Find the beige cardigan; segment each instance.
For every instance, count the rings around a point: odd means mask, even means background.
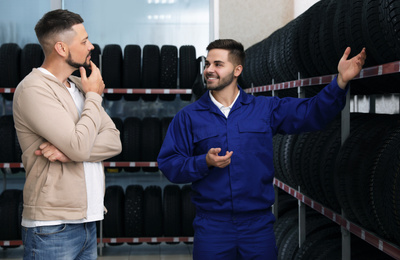
[[[73,220],[86,218],[87,203],[86,190],[83,162],[98,162],[114,156],[120,153],[122,148],[119,133],[115,125],[102,106],[102,97],[95,92],[88,92],[85,96],[85,102],[81,117],[70,94],[64,85],[57,79],[35,69],[22,80],[16,89],[13,101],[13,113],[15,126],[22,152],[22,160],[26,173],[26,180],[23,192],[24,204],[23,217],[32,220]],[[48,141],[54,145],[74,162],[69,163],[51,162],[42,156],[37,156],[33,153],[44,141]],[[80,78],[71,76],[70,80],[74,82],[78,88],[82,90]]]

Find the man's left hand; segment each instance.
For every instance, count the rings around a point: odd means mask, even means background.
[[[69,158],[56,147],[49,142],[45,142],[39,146],[39,149],[35,151],[35,155],[39,156],[43,156],[49,160],[51,162],[53,162],[58,161],[64,163],[71,162],[73,161]]]
[[[338,71],[339,73],[337,78],[337,82],[340,88],[345,89],[345,88],[349,81],[359,74],[365,62],[366,56],[366,51],[364,47],[361,52],[359,54],[348,60],[347,59],[351,51],[351,47],[347,47],[342,57],[339,62],[338,67]]]

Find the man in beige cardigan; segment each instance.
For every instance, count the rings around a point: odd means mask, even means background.
[[[83,19],[77,14],[64,10],[54,10],[46,14],[40,19],[35,28],[36,34],[45,54],[45,60],[40,68],[35,69],[21,81],[14,94],[13,111],[15,126],[22,151],[22,161],[27,174],[23,192],[24,202],[22,225],[22,237],[24,245],[24,259],[97,259],[96,221],[103,219],[104,211],[104,195],[105,185],[102,161],[121,153],[121,145],[119,132],[102,106],[102,94],[105,86],[99,70],[91,60],[90,53],[94,48],[83,25]],[[81,78],[70,76],[76,69],[80,70]],[[86,77],[86,69],[91,69],[91,75]]]

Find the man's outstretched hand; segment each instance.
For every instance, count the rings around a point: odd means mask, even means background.
[[[337,82],[340,88],[345,89],[345,88],[349,81],[359,74],[365,62],[366,56],[366,50],[364,47],[362,50],[359,54],[348,60],[349,59],[347,59],[351,51],[351,47],[347,47],[342,57],[339,62],[338,67],[338,71],[339,73],[337,78]]]

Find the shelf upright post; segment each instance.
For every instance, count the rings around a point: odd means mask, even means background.
[[[306,205],[300,200],[298,200],[298,212],[299,218],[298,216],[299,236],[299,248],[300,248],[306,239]],[[300,87],[297,87],[298,98],[305,98],[305,92],[303,88],[304,87],[298,86]],[[298,191],[300,194],[301,190],[301,186],[298,186]],[[302,79],[300,78],[300,72],[298,72],[298,80]]]
[[[274,186],[275,196],[275,201],[273,207],[273,213],[277,221],[279,216],[278,212],[279,208],[278,202],[279,198],[278,196],[279,192],[279,188],[276,186]],[[276,90],[272,89],[272,97],[276,96],[275,95],[275,91]],[[272,79],[272,85],[274,85],[274,79]]]
[[[102,251],[104,246],[103,239],[103,220],[100,220],[100,233],[99,231],[100,239],[99,237],[100,241],[98,245],[99,249],[99,255],[102,256]]]
[[[275,201],[273,205],[272,206],[272,210],[274,215],[276,219],[276,221],[278,220],[279,216],[278,212],[279,206],[279,188],[276,186],[274,186],[275,197]]]
[[[346,96],[346,104],[344,108],[341,113],[341,144],[343,145],[346,140],[350,134],[350,90],[351,92],[350,86],[350,82],[348,85],[348,92]],[[350,260],[351,258],[351,239],[350,232],[343,226],[345,225],[341,225],[342,241],[342,260]],[[344,212],[342,208],[342,215],[345,219],[346,217]]]
[[[2,114],[3,116],[6,115],[6,102],[4,98],[2,98]]]
[[[376,113],[376,95],[370,95],[369,98],[369,113],[374,114]]]
[[[273,98],[275,95],[275,91],[276,90],[272,89],[272,94]],[[274,80],[272,77],[272,83],[271,83],[274,89]]]
[[[298,200],[298,212],[299,218],[298,216],[299,235],[299,249],[305,241],[306,239],[306,205],[300,200]],[[299,185],[298,187],[298,191],[300,194],[301,190],[301,188]]]
[[[3,171],[3,191],[5,191],[7,187],[7,182],[6,171]]]

